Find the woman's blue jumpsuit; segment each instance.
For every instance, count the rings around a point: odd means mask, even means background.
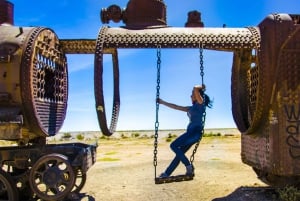
[[[179,164],[180,160],[185,166],[191,165],[189,160],[185,155],[185,154],[189,149],[192,145],[199,141],[202,137],[203,123],[203,116],[205,112],[205,105],[204,103],[200,104],[196,102],[190,107],[189,108],[187,114],[188,114],[190,121],[190,123],[188,124],[186,132],[184,133],[172,142],[170,146],[173,151],[174,151],[176,155],[175,157],[168,167],[165,172],[167,175],[171,175],[174,170],[176,169]]]

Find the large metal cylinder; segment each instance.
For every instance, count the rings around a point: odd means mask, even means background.
[[[38,27],[28,27],[0,26],[0,123],[0,140],[25,140],[55,135],[61,127],[65,118],[67,105],[68,89],[67,63],[66,58],[57,36],[51,29]]]
[[[14,23],[14,4],[11,3],[11,2],[3,0],[0,0],[0,25],[3,24],[8,24],[13,25]]]
[[[299,143],[300,137],[300,98],[300,34],[299,15],[277,14],[273,14],[266,17],[259,25],[261,36],[261,43],[259,48],[255,52],[247,50],[235,53],[233,69],[232,90],[232,95],[233,115],[239,129],[242,133],[242,150],[241,154],[243,162],[253,167],[259,178],[269,184],[278,186],[293,185],[300,186],[300,147]]]

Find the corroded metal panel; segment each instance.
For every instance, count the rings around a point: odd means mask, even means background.
[[[259,25],[261,36],[261,44],[256,53],[247,53],[249,59],[253,54],[256,59],[252,62],[237,63],[232,68],[242,69],[246,70],[233,70],[234,73],[242,73],[245,75],[234,75],[236,86],[232,87],[233,95],[232,99],[233,103],[238,103],[233,100],[239,99],[242,105],[233,105],[233,115],[238,126],[242,133],[242,156],[243,162],[253,167],[261,178],[268,183],[281,186],[287,184],[297,184],[298,176],[300,173],[300,131],[299,127],[300,117],[300,33],[299,16],[295,15],[280,14],[274,14],[269,16],[263,21]],[[246,100],[239,97],[240,94],[246,95]]]
[[[96,40],[94,39],[64,39],[59,41],[63,49],[66,54],[94,54],[95,52]]]
[[[28,27],[0,26],[0,48],[1,64],[0,73],[4,76],[0,80],[0,108],[12,108],[12,112],[17,116],[21,115],[24,120],[18,137],[24,141],[38,137],[44,137],[56,134],[62,125],[66,114],[67,99],[68,93],[68,82],[66,57],[56,35],[51,29],[36,27]],[[5,113],[0,113],[0,122],[10,122],[5,118]],[[13,139],[5,134],[6,137],[0,136],[3,139]],[[10,134],[16,136],[15,131]]]
[[[123,28],[108,28],[104,31],[102,31],[103,43],[104,48],[156,48],[159,46],[162,48],[199,48],[200,43],[206,49],[223,50],[232,51],[236,49],[250,49],[258,47],[260,43],[260,39],[259,30],[254,28],[200,28],[202,27],[196,28],[192,27],[188,28],[172,27],[166,27],[164,28],[134,30]],[[105,27],[101,28],[105,30]]]

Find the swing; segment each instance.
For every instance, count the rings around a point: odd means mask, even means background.
[[[156,169],[157,165],[157,159],[158,149],[157,151],[158,145],[158,133],[159,125],[158,116],[159,108],[159,104],[160,103],[156,102],[156,118],[155,125],[154,146],[154,157],[153,161],[154,169],[155,180],[155,184],[161,184],[166,183],[177,182],[193,180],[193,176],[184,174],[182,175],[171,176],[163,178],[157,177],[157,173]],[[160,94],[160,79],[161,59],[161,49],[159,45],[157,48],[157,78],[156,95],[156,99],[158,99]],[[199,46],[200,69],[200,73],[202,85],[204,84],[204,75],[203,54],[203,44],[200,43]],[[191,165],[193,165],[194,157],[197,151],[201,138],[196,144],[190,157],[190,161]],[[206,113],[204,111],[202,122],[204,128]],[[204,129],[202,129],[202,137],[204,133]]]

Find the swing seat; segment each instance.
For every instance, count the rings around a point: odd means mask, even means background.
[[[155,178],[155,184],[161,184],[168,183],[177,182],[188,181],[193,180],[193,176],[191,175],[187,175],[183,174],[185,175],[180,175],[172,176],[161,178],[159,177]]]

